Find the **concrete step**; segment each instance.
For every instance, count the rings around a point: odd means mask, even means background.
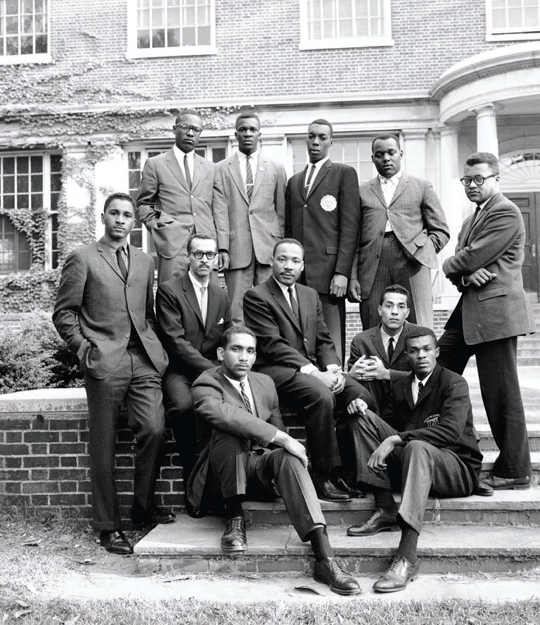
[[[481,423],[475,426],[479,440],[479,446],[482,452],[497,451],[497,447],[493,438],[489,424],[485,423]],[[536,452],[540,451],[540,423],[527,423],[529,444],[531,452]]]
[[[494,462],[498,455],[499,451],[482,451],[483,455],[482,472],[488,472],[492,470]],[[536,451],[531,451],[531,460],[533,475],[533,481],[538,482],[540,475],[540,452]]]
[[[220,548],[220,540],[223,529],[222,518],[208,517],[196,520],[181,514],[174,524],[157,526],[135,546],[138,572],[144,574],[174,570],[189,573],[218,573],[222,574],[294,572],[309,573],[313,567],[313,555],[309,543],[302,543],[293,528],[284,526],[248,527],[248,550],[241,555],[223,555]],[[537,527],[495,527],[488,525],[443,525],[426,523],[418,543],[418,554],[422,561],[421,572],[442,574],[476,572],[487,573],[537,568],[540,557],[540,532]],[[386,569],[399,541],[400,533],[382,533],[373,537],[359,538],[346,537],[346,526],[329,527],[329,536],[336,555],[351,572],[361,574],[380,572]]]

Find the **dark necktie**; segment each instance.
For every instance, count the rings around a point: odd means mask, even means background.
[[[187,154],[185,154],[184,157],[184,171],[187,184],[189,189],[191,190],[192,184],[191,174],[190,173]]]
[[[245,406],[247,412],[251,414],[253,414],[251,403],[247,394],[245,390],[245,381],[241,381],[240,384],[241,392],[241,396]]]
[[[300,319],[298,303],[294,294],[294,291],[291,286],[287,288],[290,300],[290,305],[293,313],[298,323],[300,324]]]
[[[420,381],[419,380],[418,387],[418,391],[417,402],[418,402],[421,396],[424,386],[424,384]]]
[[[389,363],[391,363],[393,357],[394,351],[394,338],[390,337],[388,344],[388,351],[387,349]]]
[[[251,201],[252,194],[253,190],[253,176],[251,167],[250,162],[250,156],[246,156],[246,186],[247,190],[248,200]]]
[[[122,275],[125,281],[126,279],[127,281],[127,275],[128,273],[126,265],[123,258],[122,249],[123,248],[119,247],[116,252],[116,254],[118,266]]]
[[[308,176],[307,180],[305,184],[305,196],[307,197],[309,193],[310,188],[314,172],[315,172],[315,165],[311,163],[311,169]]]

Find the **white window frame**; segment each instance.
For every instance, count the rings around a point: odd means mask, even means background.
[[[317,40],[310,40],[308,37],[308,0],[300,0],[300,39],[299,50],[306,50],[346,48],[365,47],[384,47],[393,46],[394,42],[391,31],[391,0],[383,0],[383,13],[384,27],[382,36],[356,37],[329,38]]]
[[[0,65],[36,64],[44,64],[52,62],[51,47],[52,42],[51,39],[51,23],[50,0],[43,0],[46,2],[47,10],[47,44],[48,52],[44,53],[37,53],[25,55],[21,54],[17,55],[0,55]]]
[[[495,30],[493,23],[492,0],[486,0],[486,41],[515,41],[536,40],[540,39],[540,24],[534,30],[526,31],[525,27],[512,29],[512,28],[499,29]]]
[[[215,0],[210,0],[210,16],[211,42],[209,45],[172,47],[139,49],[137,46],[137,0],[128,0],[127,5],[127,51],[126,58],[155,58],[187,56],[214,55],[218,53],[216,45],[216,31]]]

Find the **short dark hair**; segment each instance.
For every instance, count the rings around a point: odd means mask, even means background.
[[[291,238],[285,238],[276,242],[273,249],[272,256],[274,258],[276,254],[276,251],[280,245],[285,244],[294,244],[298,246],[302,249],[302,254],[304,258],[305,254],[305,249],[303,245],[297,239]]]
[[[329,127],[330,131],[330,136],[332,139],[333,135],[333,127],[331,123],[325,119],[321,118],[318,118],[310,123],[308,127],[308,133],[310,127],[315,124],[322,125]]]
[[[225,350],[231,342],[232,336],[240,334],[246,334],[252,336],[257,344],[257,338],[255,334],[251,329],[244,325],[233,325],[224,332],[221,338],[220,346]]]
[[[235,127],[237,130],[240,120],[245,119],[256,119],[260,128],[261,124],[259,116],[254,112],[244,111],[239,114],[236,119],[235,123]]]
[[[187,249],[188,255],[191,251],[191,247],[193,239],[199,239],[210,240],[214,241],[215,244],[216,242],[216,252],[217,250],[217,243],[216,239],[212,236],[207,234],[201,233],[195,233],[189,236],[187,243]]]
[[[497,157],[493,154],[488,152],[475,152],[468,157],[465,162],[465,166],[472,166],[484,163],[488,165],[493,174],[499,174],[499,161]]]
[[[128,193],[122,192],[116,192],[109,195],[106,199],[104,203],[103,212],[105,214],[111,203],[116,200],[126,201],[130,203],[135,213],[136,208],[136,204],[132,197]]]
[[[407,305],[409,305],[409,291],[404,287],[398,284],[394,284],[387,287],[381,295],[379,304],[382,306],[387,293],[396,293],[401,294],[405,296],[407,300]]]
[[[186,108],[179,110],[179,111],[175,119],[175,123],[178,123],[180,117],[184,115],[192,115],[196,116],[200,118],[202,123],[202,118],[201,114],[194,109],[190,108]]]
[[[374,146],[376,142],[380,140],[382,141],[392,139],[395,141],[399,149],[401,150],[401,147],[399,138],[396,134],[390,133],[386,133],[388,134],[383,134],[379,135],[373,139],[371,147],[372,155],[374,152]]]
[[[435,346],[437,346],[437,338],[434,332],[431,328],[419,326],[409,331],[405,337],[405,348],[408,349],[410,339],[413,339],[428,336],[432,338]]]

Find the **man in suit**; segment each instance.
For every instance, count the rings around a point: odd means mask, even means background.
[[[174,514],[161,510],[154,505],[154,492],[163,443],[164,421],[161,385],[161,375],[167,367],[167,356],[154,331],[153,290],[154,274],[152,258],[127,243],[127,238],[135,222],[135,207],[130,195],[115,192],[106,199],[101,219],[105,227],[105,234],[98,242],[74,250],[68,257],[63,268],[53,316],[55,327],[68,346],[77,356],[84,375],[89,415],[89,452],[95,529],[100,530],[100,543],[111,553],[130,554],[134,551],[121,530],[121,519],[114,478],[116,433],[120,406],[125,400],[128,413],[128,423],[136,435],[137,450],[135,466],[134,499],[131,516],[134,523],[151,525],[174,521]]]
[[[188,239],[187,250],[189,261],[189,269],[187,274],[162,283],[158,288],[156,300],[158,335],[169,356],[169,366],[163,380],[163,388],[167,412],[175,437],[178,452],[182,462],[184,486],[197,459],[197,442],[195,420],[190,390],[193,382],[202,372],[217,365],[217,350],[223,333],[230,323],[230,307],[226,291],[210,281],[210,276],[217,260],[217,243],[210,235],[194,234]],[[194,513],[187,502],[188,512]]]
[[[366,330],[378,324],[378,307],[381,295],[388,284],[397,283],[408,289],[411,295],[409,303],[410,321],[424,326],[433,327],[433,313],[431,269],[437,268],[436,255],[449,241],[449,229],[440,202],[429,182],[406,175],[401,168],[401,161],[403,156],[398,137],[394,135],[381,135],[372,142],[372,159],[379,176],[360,186],[361,220],[358,247],[349,288],[349,298],[353,301],[359,301],[362,326]]]
[[[342,363],[345,357],[345,297],[358,238],[358,231],[360,220],[360,208],[358,196],[358,181],[356,170],[348,165],[332,162],[328,155],[332,143],[333,127],[327,120],[317,119],[311,123],[308,129],[307,146],[310,162],[306,170],[295,174],[288,182],[286,193],[286,219],[285,236],[297,239],[305,248],[307,261],[301,282],[316,290],[321,302],[325,321]]]
[[[258,151],[260,136],[260,121],[256,113],[248,112],[237,116],[235,135],[238,141],[238,152],[217,165],[221,193],[215,198],[215,206],[224,199],[229,221],[229,265],[225,275],[229,295],[231,302],[232,322],[238,324],[243,323],[243,297],[246,290],[267,280],[271,274],[271,257],[274,244],[283,236],[285,220],[285,197],[286,175],[284,168],[266,157]]]
[[[382,295],[378,309],[380,323],[374,327],[357,334],[351,342],[350,355],[348,362],[348,375],[362,383],[368,389],[374,398],[376,405],[376,412],[380,415],[388,402],[392,384],[403,377],[407,376],[410,369],[410,364],[405,351],[405,339],[410,331],[416,329],[417,325],[406,322],[410,310],[408,306],[409,292],[400,285],[392,285],[387,287]]]
[[[374,591],[387,593],[403,590],[418,574],[420,562],[417,558],[417,545],[429,493],[433,492],[437,497],[464,497],[473,494],[478,487],[482,456],[477,444],[467,383],[461,376],[437,365],[438,351],[436,337],[431,329],[418,327],[406,336],[406,350],[413,371],[394,384],[392,398],[382,418],[368,411],[365,417],[353,420],[352,427],[357,456],[357,480],[372,487],[377,511],[362,525],[349,527],[346,534],[359,537],[373,535],[383,531],[402,531],[401,540],[390,567],[374,585]],[[392,487],[401,491],[401,501],[398,509],[392,494]]]
[[[488,488],[501,489],[529,488],[531,468],[527,431],[517,369],[517,336],[535,332],[535,325],[530,303],[524,291],[521,271],[524,258],[525,227],[519,208],[499,192],[499,162],[493,154],[480,152],[470,155],[465,163],[463,183],[467,197],[478,206],[475,213],[465,221],[459,235],[455,255],[444,261],[443,268],[446,276],[461,292],[461,297],[445,327],[445,331],[439,342],[441,365],[461,374],[470,357],[475,354],[482,397],[492,432],[500,453],[494,464],[492,474],[484,480]]]
[[[280,401],[294,409],[304,421],[308,448],[314,475],[314,484],[319,498],[330,501],[344,501],[350,499],[351,493],[336,471],[341,464],[334,426],[334,414],[362,414],[367,406],[374,407],[373,399],[367,390],[357,382],[343,375],[335,348],[323,318],[322,306],[316,291],[297,282],[304,268],[304,247],[295,239],[284,239],[274,247],[272,263],[273,275],[264,283],[246,292],[244,300],[244,314],[247,324],[258,338],[257,370],[270,376],[276,385]]]
[[[216,187],[216,166],[195,153],[202,131],[202,120],[199,114],[191,108],[179,111],[173,130],[175,134],[175,146],[166,152],[148,159],[143,170],[137,201],[138,216],[152,235],[158,256],[158,279],[160,283],[184,274],[187,270],[188,261],[186,245],[191,233],[205,233],[217,238],[219,251],[218,270],[225,270],[228,264],[228,242],[229,230],[227,213],[222,201],[214,205],[214,196],[220,192]]]
[[[314,580],[327,584],[333,592],[344,595],[361,593],[357,580],[342,570],[336,561],[327,534],[325,520],[307,469],[307,458],[304,446],[286,433],[279,410],[278,398],[274,384],[267,375],[249,372],[256,358],[257,341],[253,332],[246,327],[236,326],[224,332],[218,354],[221,367],[205,371],[194,384],[192,390],[196,414],[201,426],[201,454],[189,485],[188,495],[194,506],[199,507],[206,490],[223,499],[226,522],[225,531],[221,539],[221,547],[225,553],[244,552],[247,548],[246,529],[242,501],[248,499],[268,501],[281,495],[292,522],[302,541],[310,541],[316,558]],[[279,449],[264,449],[271,444]]]

